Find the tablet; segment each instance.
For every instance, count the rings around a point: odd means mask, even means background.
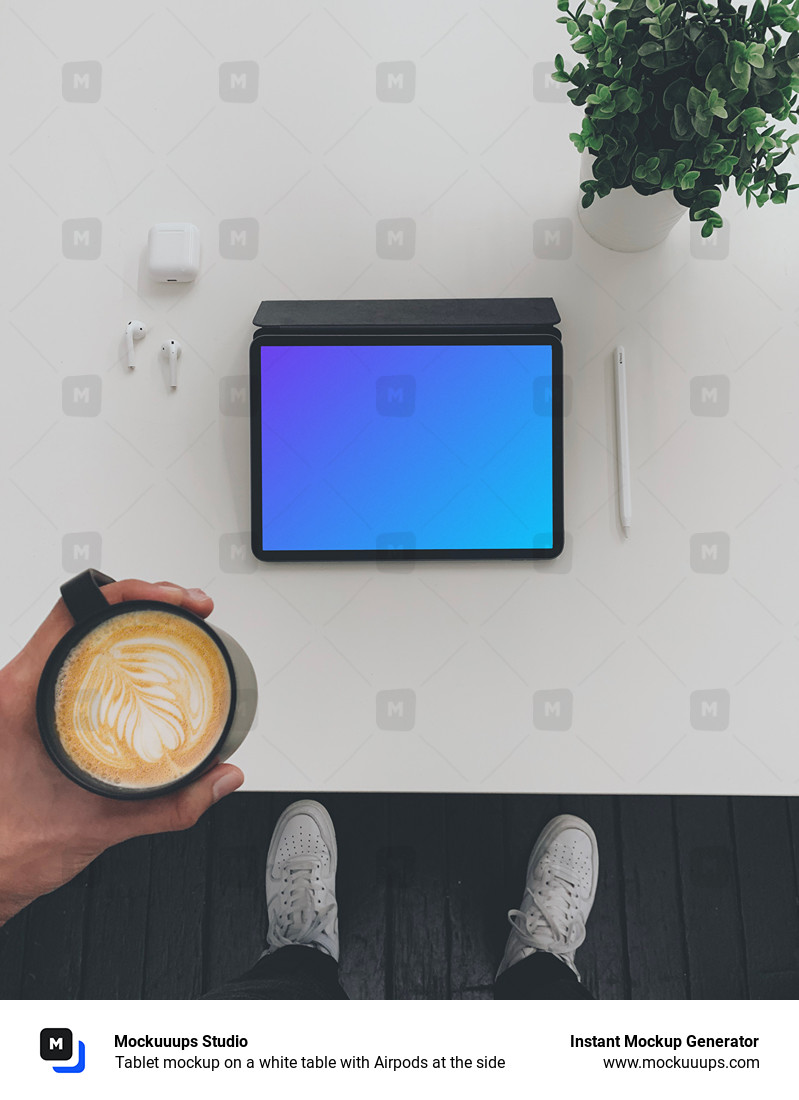
[[[256,558],[266,561],[521,559],[554,558],[563,548],[562,407],[562,348],[554,335],[464,334],[270,334],[256,336],[251,346],[250,371],[252,546]]]

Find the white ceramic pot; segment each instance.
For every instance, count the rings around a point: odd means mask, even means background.
[[[654,195],[643,196],[630,186],[611,191],[609,195],[596,199],[587,210],[578,202],[579,219],[584,229],[598,243],[610,249],[621,252],[638,252],[650,249],[663,242],[677,223],[688,213],[687,208],[680,205],[671,191],[662,191]],[[593,155],[587,151],[582,154],[581,181],[594,178],[592,170]]]

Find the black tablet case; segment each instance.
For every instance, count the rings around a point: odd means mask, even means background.
[[[561,338],[557,326],[561,320],[553,298],[476,298],[461,299],[262,301],[253,320],[257,336],[286,331],[332,333],[343,330],[353,332],[479,332],[547,334]]]
[[[557,327],[561,319],[553,298],[424,299],[280,301],[262,301],[252,322],[256,327],[253,339],[278,333],[315,335],[417,333],[480,333],[549,335],[561,341],[561,334]],[[333,556],[345,560],[403,560],[411,556],[423,559],[438,557],[438,552],[410,553],[401,550]],[[315,555],[301,555],[279,552],[269,560],[332,559]],[[562,549],[562,540],[554,555],[545,554],[521,555],[525,557],[555,557]],[[454,558],[481,557],[477,552],[454,554]],[[562,530],[562,517],[555,538]]]

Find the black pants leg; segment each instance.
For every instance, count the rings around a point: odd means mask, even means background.
[[[348,999],[339,982],[337,962],[323,952],[307,947],[293,946],[284,948],[259,960],[247,973],[206,994],[204,999]],[[495,984],[494,999],[593,999],[592,995],[563,962],[548,953],[538,951],[504,971]]]
[[[262,958],[245,974],[206,994],[203,999],[348,999],[338,980],[338,963],[332,957],[317,949],[304,946],[288,946]]]
[[[541,951],[536,951],[509,968],[496,980],[494,990],[494,999],[594,999],[591,993],[583,986],[570,968],[555,956]]]

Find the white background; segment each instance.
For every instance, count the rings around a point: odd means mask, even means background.
[[[377,1016],[370,1004],[353,1002],[327,1013],[321,1005],[256,1002],[123,1002],[19,1003],[2,1039],[3,1079],[10,1093],[43,1096],[122,1097],[171,1096],[180,1091],[197,1097],[262,1096],[277,1088],[280,1092],[356,1096],[407,1096],[410,1088],[420,1096],[451,1094],[479,1097],[513,1091],[558,1092],[604,1096],[715,1096],[748,1098],[762,1089],[781,1091],[795,1078],[793,1023],[781,1002],[695,1002],[691,1004],[662,1002],[603,1002],[600,1016],[590,1002],[561,1002],[557,1012],[536,1004],[513,1002],[385,1002]],[[139,1036],[245,1036],[247,1049],[186,1051],[188,1055],[248,1057],[365,1055],[373,1061],[377,1057],[473,1057],[497,1055],[506,1059],[504,1070],[309,1070],[118,1070],[114,1036],[124,1034]],[[605,1070],[602,1059],[609,1054],[617,1057],[760,1058],[759,1069]],[[39,1030],[44,1027],[70,1027],[76,1042],[84,1039],[87,1065],[82,1075],[57,1075],[39,1056]],[[690,1033],[701,1037],[748,1036],[760,1039],[755,1049],[689,1049],[684,1042]],[[676,1036],[684,1039],[681,1049],[624,1050],[624,1034]],[[571,1049],[570,1035],[621,1035],[621,1050]],[[138,1052],[152,1057],[165,1052],[154,1050]]]
[[[93,563],[108,572],[203,586],[216,598],[215,620],[248,648],[259,675],[261,702],[257,726],[239,755],[250,789],[795,793],[799,787],[797,632],[797,248],[799,202],[748,213],[734,194],[722,206],[728,227],[708,245],[683,221],[663,247],[637,257],[612,254],[587,239],[575,216],[580,159],[568,139],[581,115],[545,77],[566,40],[553,3],[530,0],[348,0],[220,3],[41,2],[4,4],[0,29],[3,111],[2,426],[0,657],[9,658],[40,623],[69,572]],[[267,566],[234,554],[248,531],[247,418],[219,409],[245,374],[252,316],[262,298],[554,295],[562,314],[570,410],[566,420],[566,555],[553,564],[420,564],[407,572],[368,565]],[[192,286],[159,286],[146,280],[142,252],[151,223],[192,220],[202,234],[202,273]],[[619,341],[628,349],[634,510],[633,538],[624,544],[616,514],[611,353]],[[170,394],[157,348],[172,336],[183,344],[178,391]],[[123,331],[132,316],[149,326],[133,374],[124,363]],[[405,218],[402,250],[384,258],[393,220]],[[70,400],[86,376],[95,406]],[[249,260],[236,254],[235,229],[245,229]],[[403,84],[378,77],[385,62]]]

